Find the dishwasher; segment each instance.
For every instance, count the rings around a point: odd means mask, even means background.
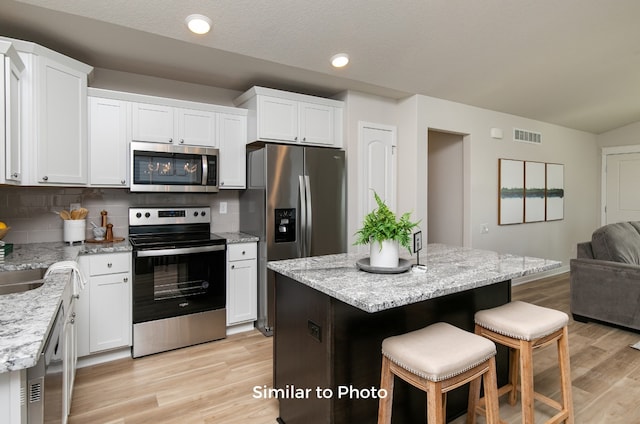
[[[63,369],[64,347],[63,333],[64,319],[64,306],[60,304],[52,327],[44,346],[43,351],[36,365],[27,370],[27,415],[29,424],[61,423],[63,416]]]

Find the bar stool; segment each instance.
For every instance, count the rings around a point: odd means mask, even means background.
[[[389,424],[391,420],[393,399],[394,375],[399,377],[413,386],[421,389],[427,393],[427,406],[428,424],[445,424],[446,392],[468,383],[479,390],[481,377],[484,381],[486,396],[486,418],[488,424],[499,424],[499,414],[495,360],[496,348],[494,343],[486,339],[446,323],[437,323],[422,329],[384,339],[382,343],[382,368],[380,390],[386,390],[386,397],[380,397],[378,416],[378,424]],[[469,406],[475,410],[475,403]]]
[[[475,315],[475,333],[510,348],[510,359],[509,382],[498,390],[498,397],[509,392],[509,405],[515,405],[517,399],[518,375],[521,374],[522,422],[526,424],[534,424],[534,400],[538,400],[556,409],[558,413],[544,423],[547,424],[563,422],[569,424],[574,424],[567,326],[568,316],[563,312],[519,301],[514,301],[495,308],[479,311]],[[557,343],[558,360],[562,401],[558,402],[546,396],[534,391],[533,358],[533,350],[553,343]],[[470,410],[468,423],[475,423],[475,415]],[[479,396],[479,392],[470,394],[470,396]],[[477,412],[483,408],[477,407]]]

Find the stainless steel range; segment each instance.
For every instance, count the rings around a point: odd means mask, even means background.
[[[210,233],[210,207],[164,207],[150,208],[129,208],[129,236],[133,249],[133,358],[223,338],[226,336],[226,240]]]

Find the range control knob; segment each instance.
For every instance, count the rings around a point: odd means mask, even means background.
[[[136,216],[136,218],[140,219],[142,216],[143,215],[139,212],[137,212],[135,216]]]
[[[152,215],[148,212],[146,212],[145,215],[146,218],[148,218]]]
[[[205,210],[204,212],[203,210],[201,213],[201,217],[202,215],[204,217],[206,214]]]
[[[198,216],[198,212],[196,210],[193,214],[194,217],[197,217]]]

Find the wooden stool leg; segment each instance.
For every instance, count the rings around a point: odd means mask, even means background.
[[[478,378],[470,382],[469,391],[469,396],[467,412],[466,424],[476,424],[477,408],[480,398],[481,380]],[[488,384],[485,380],[485,386]]]
[[[427,424],[445,424],[445,416],[443,406],[444,402],[442,390],[442,384],[439,382],[429,382],[427,392]]]
[[[533,353],[532,342],[522,341],[520,343],[519,355],[520,353],[521,390],[522,416],[523,424],[535,424],[534,415],[534,390],[533,359]]]
[[[378,424],[391,424],[391,419],[393,398],[394,380],[394,376],[390,368],[390,360],[383,354],[380,389],[386,390],[387,396],[383,398],[382,396],[379,401],[378,418]]]
[[[497,374],[496,370],[495,357],[492,357],[489,361],[489,369],[483,376],[485,395],[486,424],[500,424],[499,411],[499,402],[497,384]],[[481,379],[476,379],[472,384],[477,381]],[[475,411],[471,413],[475,416]]]
[[[514,348],[510,348],[509,351],[510,358],[509,371],[509,383],[511,386],[511,390],[509,391],[508,402],[511,406],[515,405],[517,401],[519,373],[520,365],[520,357],[519,350]]]
[[[574,424],[574,418],[572,392],[572,385],[570,371],[570,361],[569,359],[570,355],[568,341],[568,329],[565,325],[562,336],[558,340],[557,344],[558,350],[558,356],[561,380],[562,404],[568,415],[565,424]]]

